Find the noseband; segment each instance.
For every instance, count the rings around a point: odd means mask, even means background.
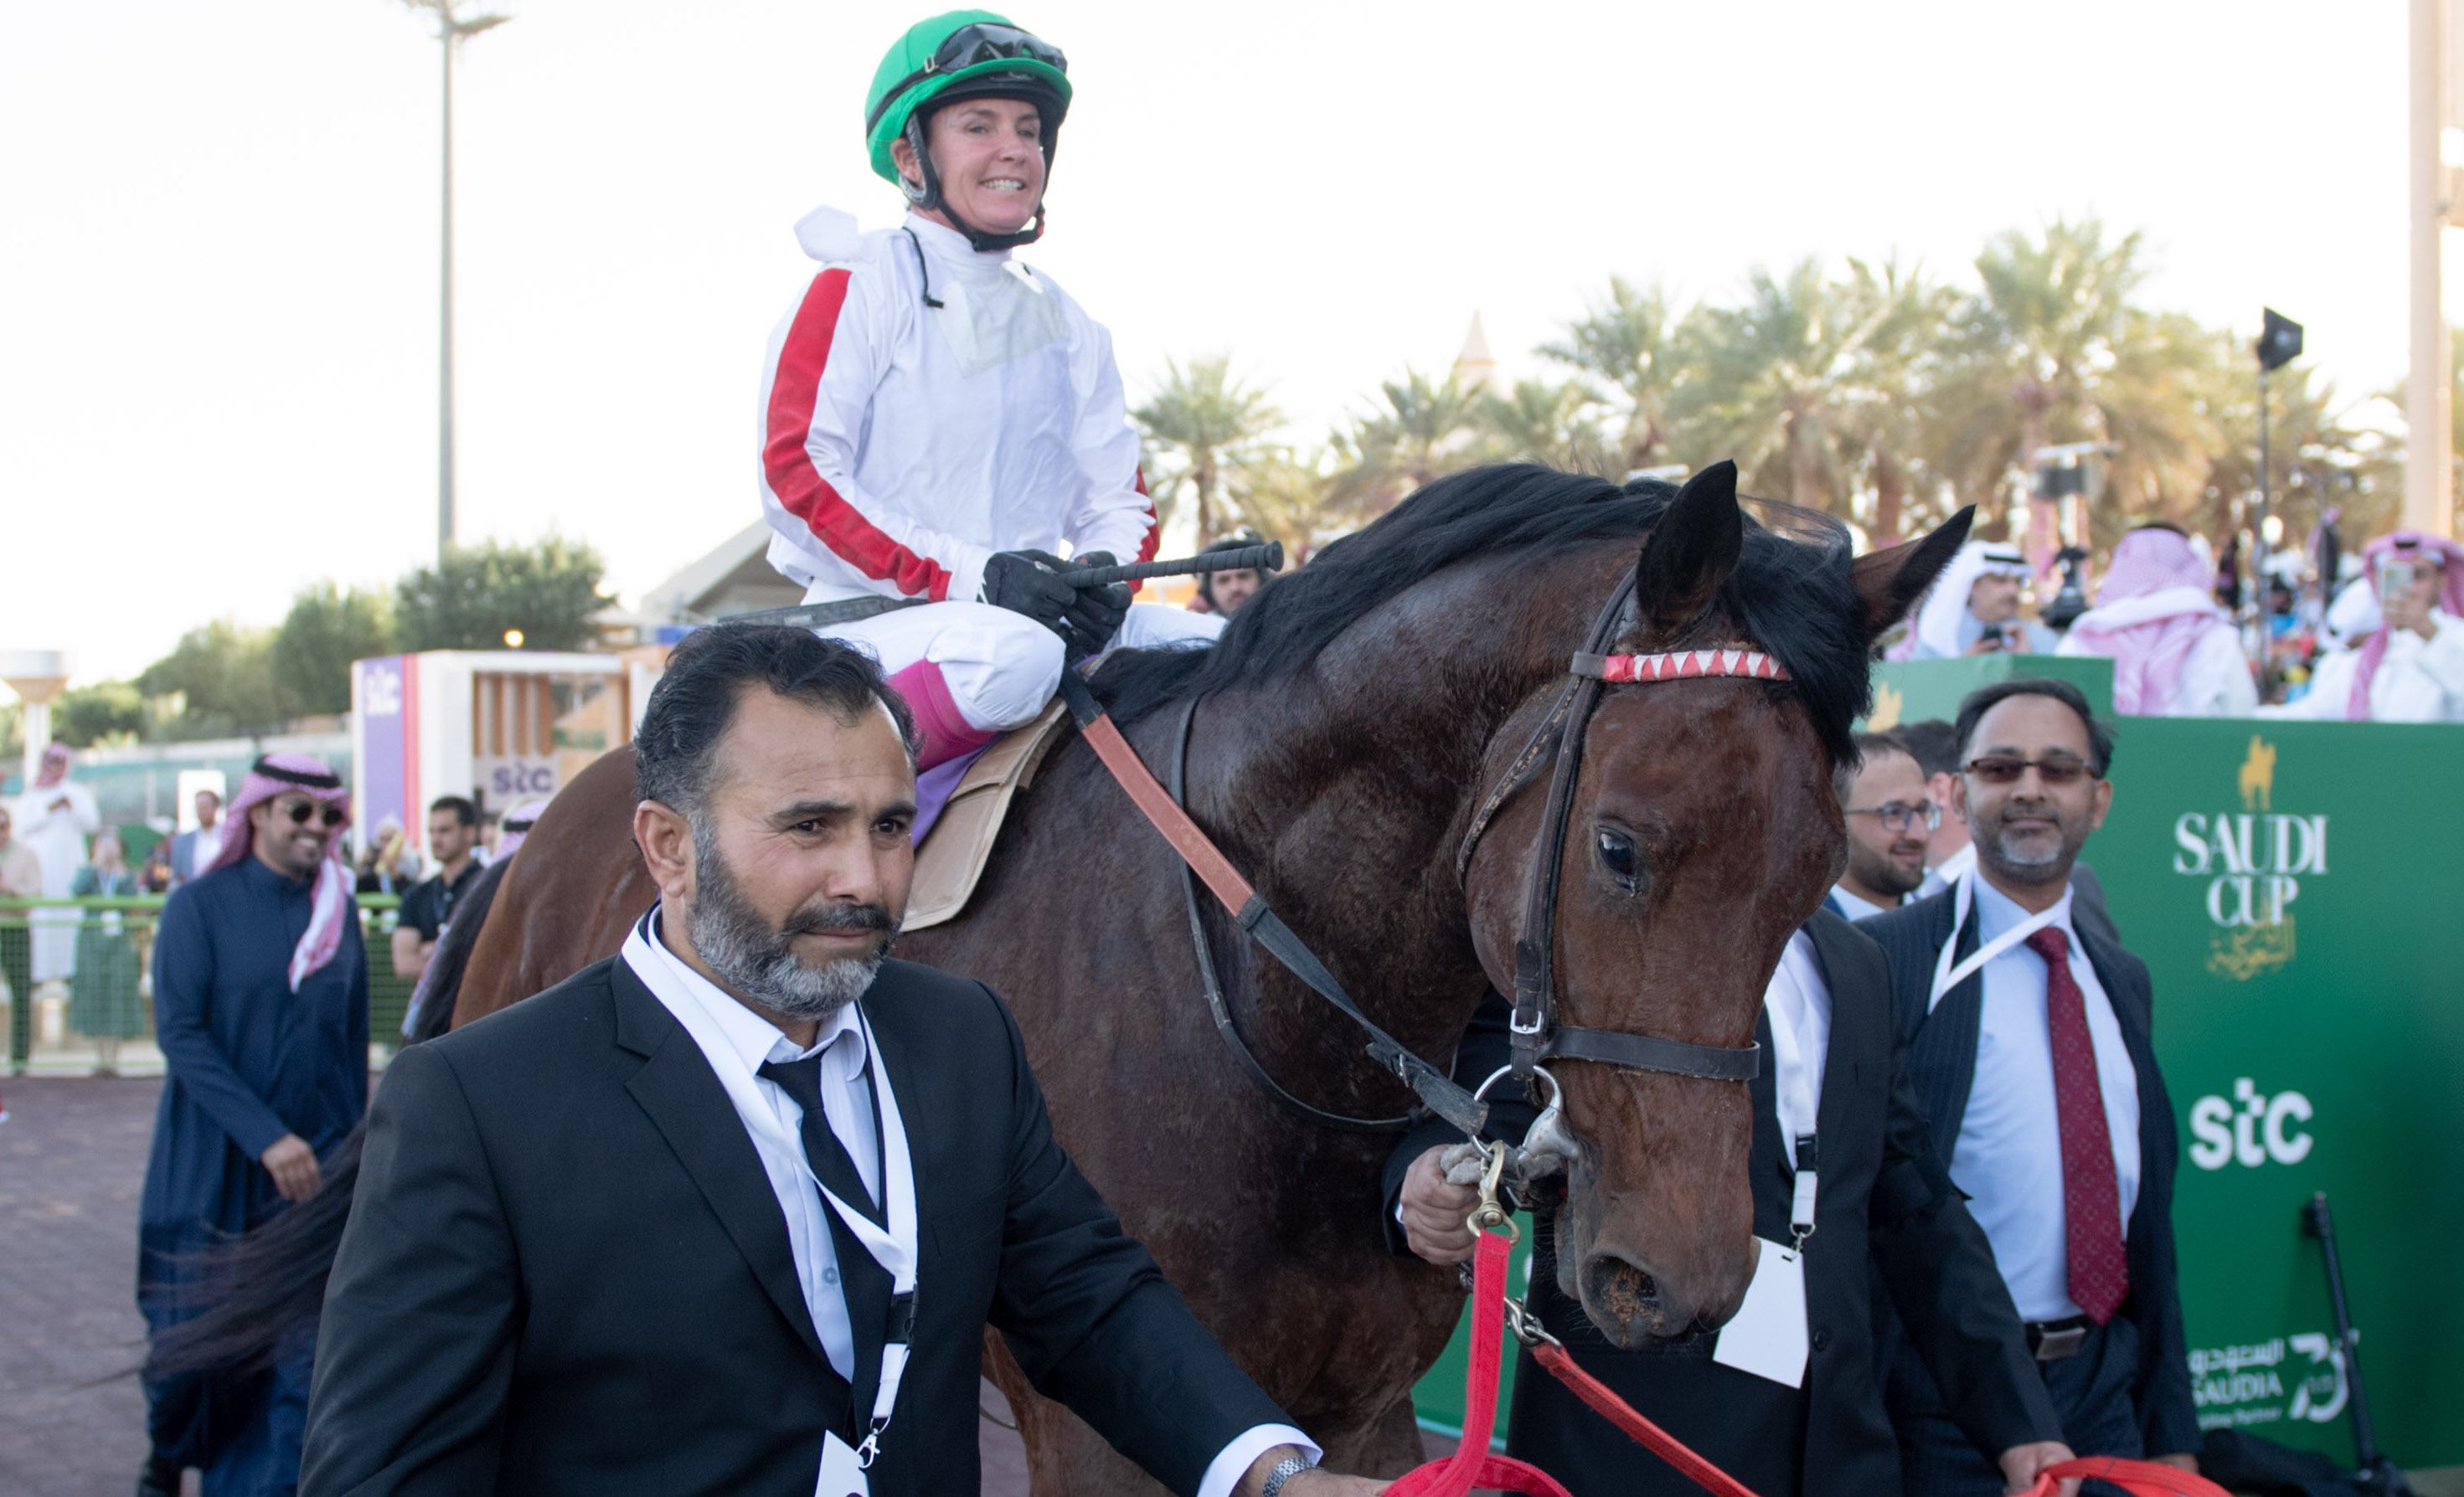
[[[1545,1060],[1569,1059],[1715,1080],[1750,1081],[1759,1072],[1759,1045],[1733,1049],[1558,1024],[1554,1018],[1553,950],[1564,847],[1587,729],[1605,683],[1645,683],[1721,677],[1784,682],[1788,671],[1767,653],[1744,645],[1638,655],[1609,654],[1633,622],[1636,577],[1630,573],[1595,618],[1586,649],[1573,656],[1568,680],[1538,727],[1475,814],[1456,858],[1458,878],[1464,876],[1477,842],[1498,812],[1534,778],[1544,761],[1551,764],[1548,797],[1523,920],[1515,941],[1514,1004],[1510,1031],[1511,1071],[1520,1079]]]

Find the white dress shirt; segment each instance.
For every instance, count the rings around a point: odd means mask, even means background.
[[[769,1107],[787,1140],[801,1140],[803,1110],[783,1089],[758,1074],[760,1065],[825,1055],[818,1078],[827,1119],[876,1202],[881,1200],[878,1136],[866,1072],[869,1052],[855,1004],[847,1005],[820,1029],[814,1047],[801,1050],[772,1024],[710,983],[667,947],[663,939],[653,939],[649,949],[666,969],[663,981],[646,979],[646,984],[672,1012],[681,1000],[698,1004],[696,1016],[676,1015],[698,1044],[705,1029],[722,1034],[736,1063],[755,1076],[754,1089]],[[746,1129],[781,1209],[803,1294],[820,1341],[835,1372],[851,1382],[855,1364],[853,1334],[840,1281],[828,1211],[802,1156],[788,1156],[771,1133],[748,1117]],[[702,1047],[715,1068],[722,1061]]]
[[[1945,888],[1975,865],[1975,851],[1972,841],[1959,849],[1927,872],[1925,879],[1913,896],[1920,900],[1927,898]]]
[[[755,1088],[789,1139],[800,1140],[803,1110],[783,1089],[757,1074],[759,1065],[823,1056],[819,1084],[827,1119],[875,1201],[882,1200],[879,1139],[867,1072],[869,1050],[854,1002],[820,1028],[814,1047],[800,1050],[771,1023],[708,981],[669,948],[659,931],[660,910],[651,912],[649,950],[664,969],[655,979],[644,973],[645,985],[672,1011],[714,1067],[735,1063],[755,1074]],[[855,1351],[825,1204],[801,1156],[789,1156],[768,1139],[768,1131],[748,1117],[745,1127],[781,1205],[803,1294],[825,1352],[840,1377],[852,1382]],[[1267,1423],[1236,1436],[1209,1464],[1197,1497],[1228,1497],[1258,1457],[1279,1445],[1291,1444],[1317,1458],[1322,1449],[1295,1427]],[[732,1055],[714,1054],[701,1036],[712,1030],[723,1036]],[[698,1011],[690,1017],[676,1009],[679,1002],[694,1002]]]
[[[2031,1322],[2059,1320],[2081,1313],[2068,1293],[2068,1254],[2061,1148],[2049,1028],[2046,963],[2023,941],[1983,966],[1983,1007],[1974,1079],[1947,1167],[1954,1182],[1970,1199],[1968,1209],[1986,1233],[2022,1320]],[[2140,1111],[2135,1071],[2113,1009],[2071,924],[2072,892],[2065,890],[2050,926],[2068,940],[2070,971],[2082,995],[2114,1159],[2122,1229],[2125,1234],[2140,1181]],[[2030,915],[1980,875],[1974,882],[1980,943],[1989,944]]]
[[[1801,929],[1792,935],[1766,991],[1765,1009],[1774,1033],[1773,1093],[1783,1149],[1793,1168],[1795,1138],[1815,1133],[1831,1022],[1831,999],[1815,958],[1811,940]]]
[[[1844,918],[1852,922],[1861,921],[1898,906],[1879,904],[1850,891],[1844,884],[1836,885],[1832,893],[1837,903]]]

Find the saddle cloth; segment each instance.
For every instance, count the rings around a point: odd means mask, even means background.
[[[918,850],[904,930],[912,931],[946,922],[962,912],[986,865],[1013,797],[1031,783],[1042,760],[1061,736],[1068,718],[1065,705],[1056,698],[1035,721],[996,740],[968,769]]]

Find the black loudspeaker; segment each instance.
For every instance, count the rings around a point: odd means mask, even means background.
[[[2262,371],[2273,371],[2299,356],[2303,349],[2303,327],[2271,309],[2263,309],[2263,330],[2256,343],[2256,354]]]

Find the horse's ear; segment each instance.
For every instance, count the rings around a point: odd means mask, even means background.
[[[1738,564],[1743,545],[1743,513],[1736,501],[1737,471],[1734,463],[1723,460],[1690,477],[1647,535],[1637,568],[1637,601],[1644,621],[1661,633],[1683,625],[1701,614]]]
[[[1866,554],[1852,562],[1852,583],[1863,602],[1863,632],[1869,644],[1905,617],[1965,543],[1974,516],[1974,506],[1965,508],[1922,539]]]

